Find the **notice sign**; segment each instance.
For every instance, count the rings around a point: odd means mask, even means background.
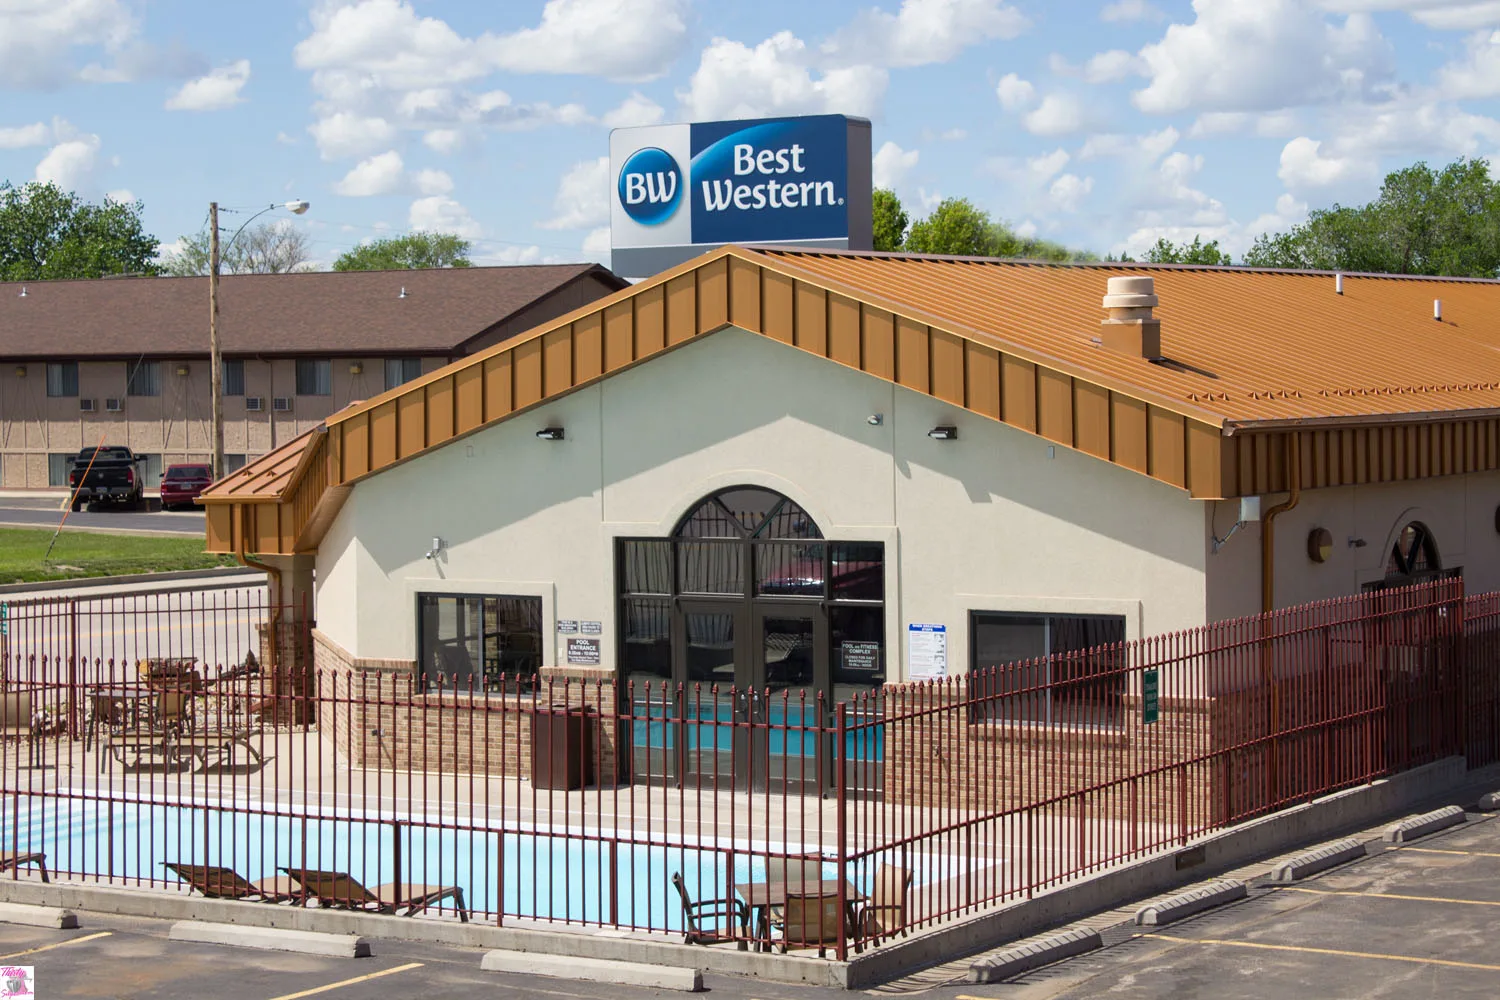
[[[600,639],[580,638],[570,638],[566,645],[566,659],[568,664],[577,665],[599,665],[601,661]]]
[[[927,624],[909,623],[907,634],[907,658],[910,678],[914,680],[939,679],[947,676],[946,626],[939,624]]]
[[[1159,718],[1159,670],[1152,668],[1144,671],[1142,675],[1142,723],[1148,725],[1157,722]]]
[[[602,634],[602,623],[598,621],[586,621],[580,621],[579,628],[582,635],[598,635]]]
[[[578,620],[562,619],[557,620],[557,632],[560,634],[577,634],[579,631],[579,624]]]
[[[879,643],[870,641],[845,641],[841,645],[842,668],[846,671],[857,671],[873,673],[879,669]]]

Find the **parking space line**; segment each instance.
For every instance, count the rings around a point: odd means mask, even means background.
[[[1157,934],[1151,934],[1147,937],[1183,944],[1207,945],[1344,957],[1373,959],[1418,964],[1426,964],[1475,970],[1500,972],[1500,965],[1476,963],[1442,959],[1344,950],[1221,939],[1196,939]]]
[[[0,955],[0,962],[53,949],[110,936],[114,932],[102,931],[95,933],[72,938],[6,955]]]
[[[1471,900],[1443,897],[1437,897],[1388,893],[1351,891],[1327,890],[1290,886],[1277,886],[1278,890],[1325,896],[1352,896],[1364,898],[1374,898],[1465,905],[1492,906],[1500,907],[1500,901]]]
[[[424,963],[414,962],[384,970],[305,990],[272,998],[272,1000],[294,1000],[322,993],[422,967]]]
[[[1400,851],[1435,854],[1500,858],[1500,853],[1491,852],[1452,850],[1411,847],[1402,847]]]

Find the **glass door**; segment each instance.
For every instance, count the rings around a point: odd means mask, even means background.
[[[743,690],[742,678],[746,644],[742,604],[719,601],[681,601],[674,622],[678,634],[672,644],[677,658],[673,675],[682,682],[678,716],[680,737],[677,742],[679,772],[687,782],[711,782],[716,775],[727,782],[734,772],[734,734],[738,704],[746,699],[736,696],[736,690]]]
[[[751,655],[747,663],[746,696],[737,707],[744,721],[737,727],[737,773],[745,775],[750,788],[793,792],[814,791],[826,784],[828,747],[820,749],[816,729],[826,724],[829,679],[827,617],[821,605],[794,604],[782,605],[760,602],[753,606],[750,625]],[[819,692],[826,692],[822,706],[818,701]]]

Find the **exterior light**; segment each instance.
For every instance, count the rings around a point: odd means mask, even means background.
[[[1349,536],[1347,540],[1347,544],[1349,548],[1361,548],[1366,547],[1367,541],[1361,537]]]
[[[881,426],[883,423],[883,414],[875,413],[867,417],[867,423],[872,426]]]
[[[934,428],[928,432],[928,436],[935,440],[956,440],[958,436],[957,427],[950,425],[941,425]]]
[[[564,428],[560,427],[548,427],[536,432],[536,437],[541,440],[554,441],[558,441],[563,440],[565,435]]]
[[[15,369],[15,373],[17,377],[26,377],[27,373],[27,368],[23,365],[18,365]]]
[[[179,364],[176,368],[176,374],[179,376],[187,376],[190,372],[190,366],[186,364]]]
[[[1307,549],[1309,558],[1314,562],[1319,564],[1327,562],[1331,557],[1333,549],[1333,539],[1330,531],[1325,528],[1314,528],[1309,534],[1307,541]]]
[[[354,362],[349,365],[349,373],[352,375],[358,375],[362,374],[362,364],[359,362]]]
[[[305,200],[293,200],[285,203],[284,208],[296,215],[303,215],[310,209],[310,203]]]

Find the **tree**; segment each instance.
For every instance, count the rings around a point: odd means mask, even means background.
[[[247,228],[228,246],[221,249],[220,272],[225,274],[264,273],[284,273],[308,270],[306,263],[310,257],[310,240],[307,234],[287,221],[265,223]],[[205,230],[190,237],[183,237],[178,248],[166,262],[165,272],[174,276],[206,275],[209,270],[210,234]]]
[[[1179,245],[1161,237],[1145,254],[1144,260],[1153,263],[1162,263],[1228,266],[1232,264],[1231,256],[1220,249],[1218,241],[1214,240],[1204,243],[1198,234],[1191,243],[1184,242]]]
[[[414,232],[404,236],[385,238],[362,244],[339,256],[333,264],[333,270],[340,271],[467,267],[472,266],[468,256],[471,245],[469,241],[451,233]]]
[[[1091,254],[1072,250],[1058,243],[1016,233],[1003,223],[992,221],[989,215],[966,199],[950,198],[942,201],[927,218],[912,223],[904,245],[906,251],[919,253],[1061,261],[1093,259]]]
[[[1245,263],[1256,266],[1476,277],[1495,277],[1500,271],[1500,185],[1490,178],[1486,160],[1458,160],[1437,172],[1422,162],[1388,174],[1376,199],[1362,206],[1335,206],[1311,212],[1306,222],[1282,233],[1260,235],[1245,256]]]
[[[873,224],[873,247],[876,251],[889,252],[900,251],[903,247],[909,222],[909,218],[897,195],[889,189],[876,189],[872,196]]]
[[[0,184],[0,280],[14,281],[103,277],[107,275],[160,273],[155,261],[159,241],[144,230],[141,218],[142,202],[124,203],[107,199],[101,204],[89,203],[51,183],[30,182],[18,188],[7,182]]]

